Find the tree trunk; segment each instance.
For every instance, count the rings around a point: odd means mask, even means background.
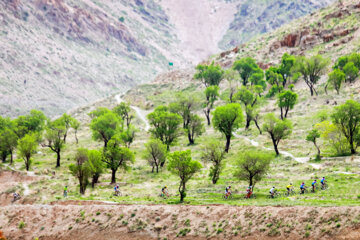
[[[206,109],[207,110],[204,110],[205,115],[207,119],[208,125],[209,127],[211,125],[210,116],[210,110]]]
[[[248,130],[251,122],[251,119],[247,114],[246,123],[245,129]]]
[[[316,143],[316,139],[314,142],[315,148],[316,146],[318,153],[319,158],[321,154],[320,149],[317,145]]]
[[[92,188],[94,188],[96,183],[98,183],[98,180],[100,176],[98,173],[95,173],[92,178]]]
[[[81,182],[83,181],[79,179],[80,185],[80,194],[83,195],[85,194],[86,185],[85,187],[84,184]]]
[[[216,166],[213,167],[215,168],[214,173],[212,179],[212,183],[215,184],[217,183],[219,176],[218,178],[219,172],[219,168]]]
[[[107,148],[107,145],[108,141],[106,140],[104,140],[104,148]]]
[[[254,121],[257,128],[259,131],[260,135],[262,135],[262,133],[261,129],[258,124],[258,122],[255,118]]]
[[[29,171],[30,163],[30,157],[28,158],[27,156],[25,162],[26,170]]]
[[[56,152],[57,154],[57,159],[56,168],[60,167],[60,157],[61,159],[60,154],[60,150]]]
[[[156,166],[156,173],[158,173],[158,168],[159,168],[157,164]]]
[[[250,176],[249,181],[249,188],[250,186],[253,187],[253,176]]]
[[[64,144],[66,143],[67,133],[67,131],[66,131],[63,138]]]
[[[75,134],[76,144],[78,144],[78,142],[77,131],[75,129]]]
[[[230,136],[226,136],[226,141],[225,152],[228,153],[230,145],[231,138],[231,134]]]
[[[188,129],[188,135],[189,145],[193,145],[194,144],[194,140],[191,135],[191,133]]]
[[[274,148],[275,151],[277,156],[279,155],[278,147],[276,142],[272,135],[271,136]]]
[[[314,93],[313,94],[313,89],[310,85],[310,91],[312,97]]]
[[[170,150],[170,144],[167,144],[167,152],[171,151]]]
[[[13,163],[13,151],[10,151],[10,165],[14,164]]]
[[[154,168],[156,167],[152,166],[152,174],[154,172]]]
[[[281,119],[283,120],[284,119],[283,114],[283,109],[284,108],[280,107],[281,113]]]
[[[112,171],[111,184],[115,184],[116,182],[116,170],[115,169],[111,169]]]
[[[181,183],[181,184],[179,188],[180,198],[180,202],[184,202],[183,201],[185,197],[185,182]]]

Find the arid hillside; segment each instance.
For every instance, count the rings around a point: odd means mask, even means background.
[[[227,49],[256,35],[276,28],[292,19],[313,11],[328,4],[332,0],[310,1],[300,5],[294,1],[288,3],[278,0],[266,1],[265,5],[256,0],[251,2],[240,0],[233,1],[223,0],[179,1],[133,0],[129,1],[123,0],[118,1],[108,0],[101,1],[89,0],[6,0],[0,2],[0,43],[3,50],[0,54],[0,115],[15,116],[26,113],[31,109],[43,110],[50,116],[56,116],[73,108],[85,105],[115,93],[122,92],[135,85],[151,81],[157,74],[168,70],[168,63],[173,62],[175,68],[183,68],[202,60],[220,51],[219,42],[222,47]]]

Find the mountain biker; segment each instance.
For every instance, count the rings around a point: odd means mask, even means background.
[[[118,196],[120,192],[119,187],[119,186],[117,183],[114,187],[114,192],[115,196]]]
[[[317,182],[316,178],[312,183],[312,191],[315,192],[315,187]]]
[[[300,186],[301,194],[304,194],[305,188],[305,184],[303,181],[302,184]]]
[[[286,186],[288,193],[289,195],[290,193],[293,189],[293,185],[291,182],[288,186],[287,184],[287,188]]]
[[[63,195],[65,197],[67,197],[68,189],[67,185],[66,187],[65,185]]]
[[[225,196],[226,198],[231,195],[231,186],[227,186],[229,187],[226,187],[225,192]]]
[[[275,190],[275,186],[274,186],[270,189],[269,193],[271,194],[271,198],[274,198]]]
[[[325,178],[326,177],[323,177],[320,182],[321,182],[322,186],[324,186],[326,181]]]
[[[20,195],[18,193],[14,192],[13,195],[13,199],[14,197],[13,201],[15,201],[19,199],[20,199]]]
[[[247,197],[249,199],[251,196],[253,192],[252,191],[252,186],[249,186],[246,191],[247,191],[246,199]]]
[[[168,191],[167,190],[167,186],[164,186],[161,191],[162,191],[162,195],[165,196],[169,197]]]

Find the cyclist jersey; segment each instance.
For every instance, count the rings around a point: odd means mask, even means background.
[[[67,187],[64,187],[64,191],[67,191]]]
[[[324,183],[325,179],[323,179],[325,178],[321,179],[321,183]]]
[[[118,190],[117,189],[116,185],[114,188],[114,191]]]
[[[270,193],[274,193],[275,189],[276,188],[271,188],[270,191]]]
[[[316,182],[315,180],[312,184],[313,187],[316,183]]]
[[[287,188],[289,189],[293,187],[292,185],[288,185]]]
[[[305,184],[301,184],[300,187],[302,190],[304,188]]]
[[[225,191],[228,192],[229,192],[230,188],[228,187],[227,186]]]

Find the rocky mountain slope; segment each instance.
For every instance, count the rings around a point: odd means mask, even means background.
[[[2,0],[0,4],[0,42],[3,50],[0,54],[0,114],[11,116],[22,114],[33,108],[43,110],[50,116],[54,116],[73,108],[90,103],[114,93],[123,91],[134,85],[151,81],[157,74],[168,70],[168,62],[174,62],[175,67],[186,67],[220,51],[219,45],[226,48],[244,41],[258,34],[271,30],[292,19],[305,14],[328,4],[332,0],[308,0],[304,2],[274,0],[266,1],[265,5],[261,1],[227,0],[176,1],[142,0],[119,1],[109,0],[100,1],[94,0]]]

